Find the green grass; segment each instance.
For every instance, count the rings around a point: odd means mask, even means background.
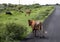
[[[6,15],[5,12],[1,13],[0,14],[0,25],[1,25],[5,24],[4,25],[10,22],[10,23],[14,23],[12,22],[19,24],[21,24],[27,27],[28,29],[28,30],[27,34],[22,35],[25,36],[26,36],[30,33],[31,33],[32,30],[31,27],[28,26],[28,19],[32,19],[39,20],[42,22],[44,22],[45,19],[50,15],[54,8],[53,6],[42,6],[42,7],[34,9],[31,9],[32,11],[30,16],[25,16],[26,13],[25,12],[23,13],[17,12],[19,11],[13,11],[15,10],[11,11],[13,15]],[[1,31],[2,31],[4,30],[0,30]],[[2,27],[4,26],[0,26]],[[0,29],[1,29],[1,28],[0,27]]]
[[[25,16],[26,13],[21,13],[17,11],[11,11],[13,15],[9,16],[11,15],[6,15],[4,12],[0,14],[0,22],[2,23],[13,22],[20,23],[18,24],[22,23],[22,24],[27,26],[28,22],[26,21],[29,19],[36,18],[38,16],[41,18],[43,16],[43,18],[38,20],[41,20],[39,21],[46,19],[45,18],[43,15],[45,15],[47,12],[49,14],[52,10],[54,8],[50,8],[54,6],[44,6],[40,8],[32,9],[32,12],[30,16]],[[51,11],[46,12],[46,10],[50,9],[49,10]],[[39,15],[40,15],[41,16],[39,16]],[[48,15],[47,14],[47,16],[48,16]],[[44,21],[42,21],[42,22],[43,22]]]
[[[5,24],[9,22],[14,22],[20,24],[22,24],[28,26],[28,19],[35,19],[38,15],[40,18],[41,19],[37,19],[43,22],[45,20],[45,16],[42,16],[47,13],[43,13],[45,12],[47,12],[45,11],[49,9],[50,11],[48,11],[48,14],[49,14],[51,10],[52,12],[53,7],[52,9],[53,6],[44,6],[39,8],[33,9],[32,8],[32,12],[30,16],[25,16],[26,13],[21,13],[17,11],[11,11],[13,15],[9,16],[11,15],[6,15],[4,12],[0,14],[0,23],[4,23]],[[41,16],[39,16],[39,15],[40,15]],[[29,29],[30,29],[30,28],[29,27]],[[48,15],[47,15],[47,16],[48,16]]]

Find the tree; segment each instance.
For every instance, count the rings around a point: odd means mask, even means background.
[[[59,3],[56,3],[56,5],[59,5]]]
[[[40,4],[36,3],[37,4],[33,4],[34,9],[35,8],[37,8],[41,7]]]
[[[5,3],[1,4],[5,6],[3,7],[7,7],[7,4]]]
[[[14,5],[10,3],[9,2],[8,7],[12,7],[10,8],[14,7]]]

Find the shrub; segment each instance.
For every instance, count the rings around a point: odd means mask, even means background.
[[[6,36],[6,29],[3,23],[0,23],[0,42],[3,42],[5,40]]]
[[[21,24],[22,25],[15,23],[8,23],[4,25],[6,26],[2,28],[5,28],[3,32],[1,32],[0,31],[0,38],[1,42],[3,41],[6,42],[16,40],[20,40],[25,38],[27,34],[27,27]],[[2,36],[1,34],[2,33]]]

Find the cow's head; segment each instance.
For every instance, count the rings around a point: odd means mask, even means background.
[[[31,26],[32,22],[33,21],[29,20],[28,21],[29,26]]]

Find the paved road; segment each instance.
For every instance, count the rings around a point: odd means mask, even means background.
[[[29,39],[25,39],[20,42],[60,42],[60,6],[55,6],[55,11],[51,14],[53,15],[51,15],[45,20],[44,25],[44,26],[48,32],[46,37],[48,38],[44,38],[34,37],[34,39],[32,33],[29,37]],[[38,33],[38,32],[37,31],[37,33]]]

